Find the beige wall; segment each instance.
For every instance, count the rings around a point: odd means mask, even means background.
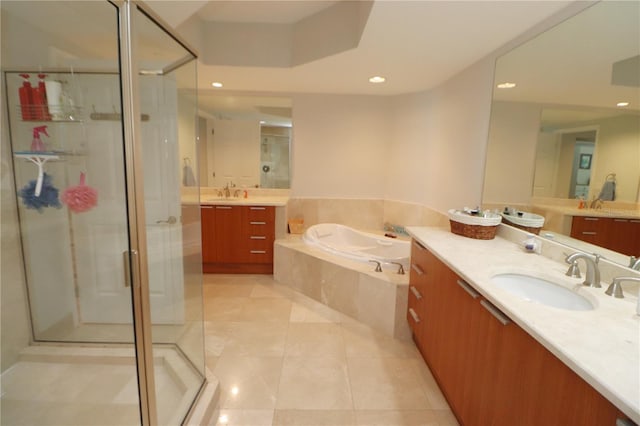
[[[536,143],[539,133],[541,108],[539,105],[513,102],[493,102],[491,109],[491,121],[489,135],[491,141],[488,145],[483,203],[502,204],[526,204],[530,201],[533,185],[536,151]]]
[[[292,196],[303,198],[325,197],[330,198],[385,199],[421,204],[442,212],[451,208],[480,204],[493,75],[493,62],[486,60],[477,64],[435,89],[419,93],[394,97],[331,95],[295,95],[293,103],[293,171]]]
[[[391,107],[388,98],[372,96],[306,94],[293,96],[292,186],[291,191],[293,197],[312,197],[374,199],[383,199],[388,166],[389,143],[392,125]]]

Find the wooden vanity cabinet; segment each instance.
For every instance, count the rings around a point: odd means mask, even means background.
[[[273,245],[275,237],[275,208],[271,206],[253,206],[201,205],[203,271],[207,273],[248,273],[269,274],[273,273]]]
[[[603,247],[630,256],[640,256],[640,219],[574,216],[572,220],[571,237]]]
[[[411,314],[406,315],[413,330],[413,338],[460,423],[466,425],[562,425],[569,424],[592,425],[614,425],[620,411],[520,327],[513,322],[447,266],[417,242],[413,240],[411,257],[412,269],[410,278],[409,307],[419,313],[420,322],[415,322]],[[420,300],[412,296],[412,286],[422,290]],[[415,267],[422,271],[422,276],[416,272]]]

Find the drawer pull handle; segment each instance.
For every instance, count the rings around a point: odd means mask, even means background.
[[[262,221],[251,221],[250,224],[253,225],[266,225],[266,222]]]
[[[479,293],[472,288],[469,284],[462,280],[459,279],[456,281],[459,286],[464,290],[474,299],[476,299],[479,295]]]
[[[255,240],[265,240],[266,238],[266,236],[256,236],[252,235],[251,237],[250,235],[250,239]]]
[[[230,206],[215,206],[216,209],[220,209],[229,210],[233,208]]]
[[[255,207],[250,207],[250,210],[266,210],[266,207],[257,207],[253,206]]]
[[[412,293],[413,293],[416,298],[416,299],[420,300],[422,297],[422,296],[418,290],[413,286],[410,286],[410,289]]]
[[[416,323],[419,323],[420,321],[420,319],[416,312],[411,308],[409,308],[409,312],[411,316]]]
[[[200,208],[203,209],[213,209],[213,206],[207,206],[201,205]]]
[[[621,219],[615,218],[614,221],[617,222],[629,222],[629,220],[627,219]]]
[[[480,300],[480,304],[492,314],[501,324],[506,326],[507,325],[511,322],[509,318],[501,312],[494,306],[489,302],[485,300]]]
[[[640,223],[640,220],[637,220],[633,219],[629,221],[632,223]]]
[[[253,254],[266,254],[266,251],[264,250],[251,250],[250,253]]]
[[[599,219],[600,218],[590,217],[585,217],[584,220],[587,221],[598,221]]]
[[[424,275],[424,271],[418,266],[417,265],[412,263],[411,266],[411,267],[419,276]]]
[[[597,235],[597,232],[593,231],[583,231],[582,234],[585,235]]]

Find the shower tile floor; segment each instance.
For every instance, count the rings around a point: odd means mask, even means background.
[[[43,346],[27,347],[21,355],[21,360],[3,373],[1,379],[2,397],[0,424],[7,426],[23,425],[28,426],[44,425],[77,426],[104,425],[123,426],[140,424],[138,400],[138,388],[134,353],[132,348],[110,348],[59,346]],[[180,422],[182,413],[186,412],[199,387],[200,379],[181,355],[171,348],[154,348],[155,376],[160,424],[174,425]]]
[[[306,425],[347,426],[458,425],[429,370],[412,341],[400,341],[379,333],[364,325],[274,281],[270,275],[228,275],[206,274],[204,278],[205,343],[208,367],[220,381],[219,408],[209,426],[218,425],[266,426],[283,425],[299,426]]]

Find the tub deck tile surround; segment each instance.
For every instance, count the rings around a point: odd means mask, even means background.
[[[279,283],[289,286],[293,289],[342,313],[360,321],[379,331],[401,339],[410,339],[411,334],[405,317],[408,294],[408,275],[400,275],[388,271],[376,273],[373,265],[342,258],[306,245],[298,235],[276,241],[274,251],[274,279]]]

